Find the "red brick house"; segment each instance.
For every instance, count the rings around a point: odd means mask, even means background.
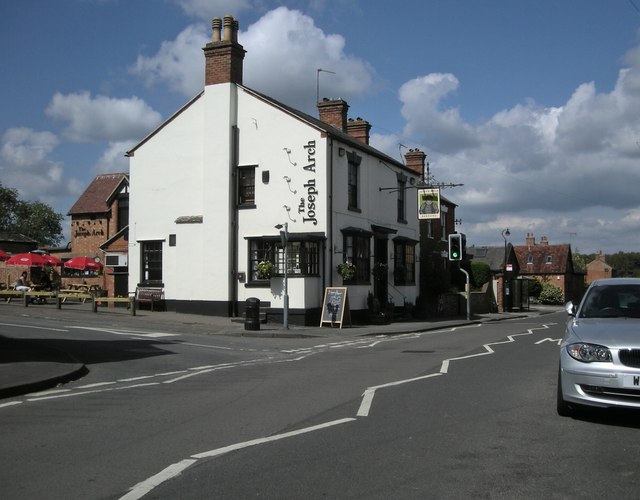
[[[559,288],[563,293],[565,301],[581,299],[584,289],[584,274],[574,270],[571,248],[570,244],[564,244],[550,245],[547,236],[542,236],[537,245],[533,233],[528,233],[526,239],[526,245],[514,246],[520,270],[520,275],[536,279],[544,283],[549,283]]]
[[[105,265],[101,274],[85,273],[80,278],[90,284],[97,284],[108,291],[109,296],[127,294],[127,271],[129,200],[129,178],[127,173],[98,174],[68,212],[71,217],[71,228],[70,251],[58,256],[64,259],[79,256],[88,256]],[[78,281],[79,276],[68,277],[69,272],[63,269],[63,282],[68,281],[73,282]]]
[[[586,265],[586,283],[589,284],[593,281],[598,279],[602,279],[611,278],[615,276],[615,271],[610,265],[606,263],[604,254],[600,253],[597,254],[595,260]]]

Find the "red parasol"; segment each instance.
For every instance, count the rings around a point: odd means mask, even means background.
[[[64,267],[72,269],[81,270],[100,270],[104,267],[100,262],[96,262],[93,257],[82,256],[84,257],[75,257],[70,259],[64,263]]]
[[[45,259],[45,265],[54,266],[58,266],[62,264],[62,263],[61,259],[57,258],[57,257],[46,254],[41,256]]]
[[[10,256],[5,251],[0,249],[0,261],[4,261],[8,259]]]
[[[46,261],[43,255],[36,253],[22,253],[11,256],[7,261],[6,259],[6,264],[11,265],[18,265],[32,267],[43,267],[46,265]]]

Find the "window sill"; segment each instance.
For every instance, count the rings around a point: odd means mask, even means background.
[[[244,287],[247,288],[269,288],[270,286],[270,281],[253,281],[251,282],[245,283]]]
[[[363,211],[357,207],[349,206],[348,205],[348,210],[351,211],[355,212],[360,213]]]

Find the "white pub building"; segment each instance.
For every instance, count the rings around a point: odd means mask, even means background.
[[[272,320],[281,321],[284,312],[285,266],[287,271],[289,321],[296,324],[319,325],[325,287],[347,287],[351,316],[355,321],[366,312],[369,294],[397,307],[417,301],[419,277],[419,228],[416,189],[423,176],[425,153],[415,149],[406,154],[406,165],[369,146],[370,124],[363,119],[347,119],[348,104],[341,99],[320,101],[319,120],[242,85],[244,50],[237,40],[238,22],[230,16],[212,21],[212,41],[205,46],[205,89],[130,150],[129,290],[141,285],[162,287],[168,311],[228,316],[242,315],[247,298],[258,298]],[[339,263],[350,262],[356,270],[347,280],[338,271]],[[287,263],[280,233],[285,229],[287,237]]]

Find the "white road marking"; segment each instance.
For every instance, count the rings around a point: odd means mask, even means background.
[[[0,323],[0,326],[6,326],[18,328],[25,328],[41,330],[53,331],[60,332],[68,332],[68,330],[64,329],[53,328],[47,327],[40,327],[28,325],[13,324],[7,323]]]
[[[134,336],[148,338],[160,338],[178,336],[181,334],[172,333],[158,332],[147,332],[132,330],[118,330],[85,326],[69,326],[66,328],[74,329],[78,329],[94,331],[104,333],[108,333],[116,335]]]
[[[354,418],[345,418],[293,431],[239,443],[216,449],[192,455],[189,459],[185,459],[169,466],[162,471],[136,485],[125,495],[119,498],[121,500],[136,500],[142,497],[164,482],[175,477],[192,465],[199,459],[216,457],[237,450],[280,440],[316,431],[357,420]]]
[[[17,405],[21,404],[24,401],[13,401],[9,402],[0,404],[0,408],[2,408]]]
[[[515,337],[532,335],[534,330],[547,329],[555,323],[550,324],[544,324],[540,327],[530,329],[523,333],[511,335],[507,336],[507,340],[499,341],[483,345],[485,352],[478,353],[465,356],[446,359],[442,361],[441,367],[439,373],[432,374],[394,382],[367,388],[362,395],[362,400],[356,416],[364,417],[368,416],[377,389],[395,386],[416,381],[422,380],[436,376],[447,374],[451,361],[458,361],[495,353],[491,346],[515,342]],[[450,330],[454,331],[455,327]]]
[[[558,339],[546,338],[539,341],[535,342],[536,345],[538,345],[544,342],[550,341],[548,342],[554,342],[558,344],[556,345],[560,345],[562,340],[563,339]]]

